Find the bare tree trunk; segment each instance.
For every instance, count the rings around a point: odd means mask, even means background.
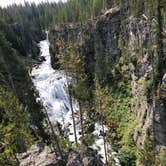
[[[67,84],[67,88],[69,97],[70,106],[72,114],[73,125],[75,140],[76,145],[78,143],[77,140],[76,128],[76,124],[75,120],[74,113],[73,105],[72,98],[69,88],[68,77],[66,69],[65,72]]]
[[[74,114],[73,104],[72,99],[70,92],[69,93],[69,97],[70,105],[72,113],[73,126],[75,139],[76,145],[78,143],[77,140],[76,127],[75,119]]]
[[[14,155],[17,165],[20,165],[20,161],[18,159],[16,154],[14,154]]]
[[[162,8],[164,11],[164,0],[158,0],[157,11],[157,19],[158,25],[157,40],[157,46],[158,60],[158,64],[157,68],[158,76],[157,80],[158,79],[157,81],[156,79],[157,83],[160,83],[164,74],[165,63],[166,57],[165,55],[164,57],[164,43],[163,45],[164,37],[162,33],[163,31],[163,18],[164,20],[162,13]]]
[[[105,156],[106,162],[106,166],[108,166],[108,162],[107,153],[106,140],[105,135],[105,131],[103,121],[103,116],[101,122],[103,132],[103,136],[104,148]]]
[[[74,113],[73,104],[72,97],[69,87],[68,76],[66,62],[65,65],[65,71],[67,86],[68,92],[70,105],[72,113],[73,126],[74,132],[75,140],[76,146],[78,142],[77,143],[77,139],[76,126]],[[69,33],[67,30],[67,36],[68,34],[67,38],[68,36],[67,41],[69,41]]]
[[[104,150],[106,162],[106,166],[108,166],[108,161],[107,154],[106,141],[105,136],[105,132],[103,120],[103,116],[101,108],[101,99],[99,99],[99,111],[101,115],[101,122],[102,130],[103,134],[102,132],[104,145]]]
[[[62,152],[60,147],[59,142],[57,135],[56,135],[52,124],[49,118],[47,111],[45,109],[46,116],[49,123],[49,125],[51,129],[53,137],[53,138],[55,141],[58,152],[62,160],[63,160],[63,157]],[[56,149],[54,145],[53,146],[55,154],[56,153]]]
[[[79,103],[79,107],[80,117],[81,131],[82,136],[84,137],[84,133],[83,122],[83,116],[82,105],[80,101]]]

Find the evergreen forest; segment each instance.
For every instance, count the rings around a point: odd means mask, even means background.
[[[0,7],[0,166],[73,166],[166,166],[166,0],[68,0],[64,2],[53,2],[45,1],[39,4],[26,2],[22,5],[12,4],[4,8]],[[58,118],[61,114],[58,110],[62,110],[62,121]],[[34,152],[32,148],[34,146],[40,147]],[[69,123],[66,116],[71,113]],[[42,152],[43,156],[39,157]]]

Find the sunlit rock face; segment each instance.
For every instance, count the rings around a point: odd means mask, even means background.
[[[143,130],[136,129],[134,135],[134,139],[136,144],[138,148],[143,148],[145,142],[148,136],[149,136],[152,141],[154,141],[154,144],[157,151],[163,146],[166,146],[166,131],[165,124],[166,126],[165,118],[166,120],[165,104],[165,100],[164,93],[165,95],[164,86],[164,74],[161,86],[158,94],[159,98],[154,99],[152,92],[154,93],[154,86],[145,86],[148,82],[153,81],[155,68],[154,63],[158,55],[154,46],[155,41],[156,43],[157,33],[155,32],[156,24],[156,20],[151,20],[143,14],[140,18],[130,17],[129,22],[129,48],[131,57],[134,56],[134,51],[141,50],[141,53],[138,54],[139,59],[133,63],[134,68],[132,75],[132,93],[134,101],[133,107],[133,111],[139,120],[137,125]],[[150,90],[147,94],[147,88],[150,88]],[[146,50],[151,50],[150,53]]]

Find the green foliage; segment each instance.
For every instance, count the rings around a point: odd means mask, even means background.
[[[119,131],[122,135],[123,134],[122,138],[120,142],[120,145],[123,147],[120,150],[120,155],[119,157],[122,164],[127,165],[132,165],[134,166],[136,162],[136,149],[135,144],[133,139],[134,131],[137,126],[137,122],[134,118],[132,114],[131,113],[127,115],[125,115],[125,120],[123,120],[122,119],[121,124],[119,128],[121,130]],[[127,119],[129,120],[126,121],[126,119]]]
[[[129,53],[128,45],[126,48],[126,41],[121,41],[120,49],[122,53],[121,57],[114,60],[109,54],[108,49],[102,52],[95,52],[95,72],[96,80],[93,81],[98,84],[94,86],[94,92],[95,108],[94,115],[97,111],[99,114],[99,106],[102,113],[105,118],[106,119],[104,123],[108,126],[109,130],[107,140],[118,147],[120,150],[120,158],[121,162],[125,165],[136,165],[136,149],[133,138],[134,131],[137,126],[137,119],[133,114],[131,108],[132,103],[131,88],[131,72],[135,71],[138,64],[142,59],[140,50],[144,52],[152,52],[151,48],[145,49],[143,45],[138,48],[132,52],[132,56]],[[78,2],[73,0],[63,6],[62,3],[59,12],[60,17],[56,15],[57,22],[65,23],[72,22],[83,22],[89,18],[95,18],[95,14],[96,7],[92,8],[88,11],[89,8],[84,8],[85,3],[81,4],[84,1],[80,1],[81,9]],[[130,15],[139,17],[143,14],[150,18],[157,16],[157,10],[158,2],[161,2],[156,0],[153,2],[150,0],[145,1],[141,0],[132,0],[130,1],[114,1],[110,2],[113,6],[119,4],[123,7],[125,4],[127,11],[126,13],[127,17],[132,16]],[[71,76],[77,77],[76,86],[70,86],[72,93],[77,99],[82,100],[81,93],[89,99],[88,93],[84,93],[83,85],[82,87],[83,82],[79,83],[79,78],[76,74],[77,69],[79,69],[80,63],[72,63],[75,62],[79,62],[76,60],[78,56],[77,51],[73,51],[73,46],[71,47],[68,45],[66,50],[64,51],[66,55],[65,61],[70,62],[67,64],[68,72],[72,72]],[[150,80],[146,80],[140,79],[139,84],[143,85],[145,94],[148,98],[152,98],[152,90],[153,82]],[[148,160],[153,156],[153,151],[145,143],[145,151],[140,153],[144,154],[149,153],[147,156],[149,155]],[[157,75],[161,75],[159,71],[162,57],[160,58],[156,65],[156,78],[161,78]],[[121,34],[120,39],[124,38],[126,40],[128,36],[125,36],[125,34]],[[127,28],[122,29],[122,33],[126,33]],[[67,17],[73,15],[74,15],[73,20]],[[70,11],[71,7],[74,11]],[[97,3],[92,5],[97,6]],[[93,119],[95,122],[96,118]],[[160,44],[160,39],[158,41]],[[100,8],[100,10],[104,8]],[[163,7],[162,10],[163,13]]]
[[[142,149],[138,150],[138,152],[137,156],[139,165],[143,165],[141,166],[147,165],[145,166],[150,166],[154,165],[155,161],[155,155],[153,147],[152,142],[149,137],[147,133],[146,139],[144,143],[144,145]]]
[[[138,16],[137,17],[141,15],[142,14],[148,15],[148,16],[152,17],[157,15],[157,10],[158,2],[162,5],[160,6],[164,5],[164,1],[162,0],[158,1],[158,0],[151,1],[153,0],[145,0],[147,1],[141,0],[130,0],[129,3],[129,12],[130,10],[129,14],[134,16]]]
[[[122,165],[129,166],[135,166],[136,164],[136,153],[135,152],[136,148],[127,147],[129,148],[125,147],[122,147],[124,148],[121,148],[119,155],[119,159],[120,159]]]
[[[136,149],[133,138],[134,131],[136,126],[137,126],[137,122],[131,110],[132,98],[131,99],[130,89],[131,79],[129,73],[130,73],[130,69],[128,65],[127,66],[128,60],[124,57],[126,56],[121,56],[118,61],[114,67],[112,67],[113,78],[112,85],[101,88],[101,87],[98,82],[96,85],[96,90],[95,97],[96,101],[95,105],[98,109],[99,105],[100,107],[103,112],[102,112],[106,120],[105,124],[106,124],[108,128],[109,126],[107,142],[108,140],[112,145],[117,146],[120,148],[120,152],[119,157],[122,164],[127,165],[135,165],[136,161]],[[98,110],[97,108],[96,111]]]
[[[146,95],[148,99],[151,99],[153,95],[153,80],[145,80],[144,83],[144,95]]]
[[[12,94],[0,87],[0,111],[1,109],[0,116],[0,162],[3,162],[4,158],[8,164],[15,160],[15,157],[16,153],[20,153],[26,151],[27,147],[31,146],[32,141],[32,137],[29,131],[29,117],[28,113],[24,111],[22,106],[18,101]]]
[[[70,142],[68,138],[66,138],[66,136],[63,129],[62,130],[62,126],[58,121],[54,127],[56,130],[56,134],[57,134],[60,147],[60,149],[64,150],[65,148],[65,150],[71,148],[72,147],[72,143]]]
[[[67,76],[71,76],[73,78],[72,83],[74,83],[69,85],[69,89],[73,97],[77,99],[78,101],[85,102],[88,100],[89,96],[90,96],[88,87],[87,86],[87,76],[85,72],[85,67],[83,58],[81,56],[77,50],[76,47],[72,41],[64,42],[62,38],[60,41],[59,39],[60,44],[58,45],[62,46],[59,48],[59,61],[63,70],[64,68],[67,75]]]
[[[0,165],[5,166],[17,166],[16,160],[15,162],[14,159],[9,156],[5,155],[7,154],[1,153],[0,154]]]
[[[43,3],[37,6],[33,3],[32,4],[26,3],[25,2],[25,6],[20,5],[16,6],[16,5],[11,6],[6,9],[0,9],[0,18],[2,18],[2,21],[8,23],[15,25],[19,24],[26,32],[22,31],[21,32],[22,38],[23,40],[26,35],[30,39],[34,38],[35,37],[32,35],[36,35],[41,33],[42,29],[46,29],[50,27],[50,25],[58,24],[59,25],[69,23],[84,23],[88,21],[89,19],[93,19],[94,18],[100,14],[102,9],[106,9],[105,8],[107,4],[106,0],[68,0],[68,2],[66,3],[59,2],[57,3]],[[17,43],[21,44],[21,41],[17,41]],[[31,39],[28,41],[32,43]],[[31,35],[30,32],[34,33]],[[24,47],[22,48],[26,48],[25,44]],[[24,34],[23,36],[22,34],[23,32]],[[13,32],[12,35],[14,35]],[[18,37],[17,40],[19,40]]]
[[[101,54],[97,52],[97,49],[95,54],[96,61],[95,70],[96,74],[96,78],[99,80],[100,84],[107,85],[105,84],[110,84],[112,80],[112,71],[113,65],[115,61],[112,59],[111,55],[110,55],[108,50],[105,50],[103,53],[103,55],[99,55]]]
[[[165,166],[166,164],[166,149],[165,148],[161,148],[159,155],[156,157],[156,161],[155,165]]]
[[[34,91],[32,82],[29,75],[25,65],[21,59],[19,57],[17,52],[13,49],[11,44],[7,41],[2,33],[0,33],[0,86],[1,86],[9,91],[10,91],[16,96],[20,103],[22,103],[23,107],[30,113],[30,117],[29,118],[32,124],[38,127],[41,133],[40,133],[44,138],[45,133],[44,131],[42,122],[45,116],[43,112],[42,111],[42,107],[40,103],[36,103],[35,94],[37,97],[37,93]]]
[[[132,112],[131,107],[132,102],[131,89],[130,90],[131,86],[130,66],[128,65],[129,61],[129,60],[128,56],[124,54],[124,55],[119,58],[116,62],[114,66],[112,66],[112,69],[108,69],[112,72],[113,77],[112,78],[111,85],[109,85],[106,89],[107,93],[105,93],[105,97],[102,96],[102,103],[105,101],[104,115],[106,118],[106,122],[107,127],[109,127],[108,133],[108,137],[107,139],[112,145],[117,146],[120,151],[119,157],[121,162],[125,165],[135,165],[136,161],[136,149],[133,138],[134,131],[137,125],[137,121]]]
[[[68,3],[58,3],[56,7],[56,9],[54,13],[54,19],[53,17],[54,23],[64,24],[67,23],[83,23],[87,22],[88,19],[92,19],[101,13],[101,9],[104,9],[106,5],[106,1],[104,0],[69,0]]]
[[[40,19],[35,16],[33,16],[32,7],[28,6],[26,7],[28,8],[22,7],[15,7],[17,6],[6,9],[4,9],[0,10],[0,31],[4,33],[5,38],[9,41],[14,49],[16,49],[20,56],[28,57],[37,58],[39,52],[39,48],[37,47],[37,43],[43,38],[42,27],[41,28],[38,24],[37,18],[38,20]],[[34,19],[31,18],[33,17]]]
[[[82,144],[88,147],[88,146],[92,146],[95,140],[95,139],[94,135],[86,135],[82,138],[81,142],[82,140]]]
[[[153,97],[152,94],[153,84],[158,88],[165,69],[164,66],[163,46],[162,42],[163,38],[162,31],[164,27],[166,20],[164,0],[132,0],[128,1],[116,0],[109,1],[103,0],[70,0],[66,3],[45,3],[38,6],[28,3],[24,6],[12,6],[5,9],[0,9],[0,30],[3,34],[0,33],[0,85],[4,88],[13,93],[10,96],[7,91],[1,90],[10,100],[17,103],[6,103],[9,101],[0,98],[0,105],[3,112],[0,112],[0,134],[5,138],[0,143],[4,145],[9,142],[13,146],[5,146],[5,153],[1,154],[0,148],[0,165],[15,165],[14,156],[10,157],[7,155],[25,150],[28,143],[27,138],[27,126],[29,122],[37,126],[43,135],[43,128],[42,121],[44,116],[41,105],[36,103],[34,95],[33,85],[30,80],[25,64],[21,61],[19,57],[27,57],[36,58],[38,54],[36,43],[42,39],[42,30],[46,29],[52,25],[70,24],[72,26],[76,24],[82,24],[94,19],[105,10],[106,6],[112,7],[117,5],[126,6],[127,10],[125,14],[139,17],[144,14],[158,22],[157,28],[155,30],[157,33],[157,59],[153,63],[155,67],[154,76],[154,80],[149,80],[145,81],[140,79],[139,83],[144,85],[144,89],[145,95],[149,98]],[[108,50],[103,51],[103,53],[96,52],[96,67],[94,75],[96,76],[95,85],[88,85],[88,75],[86,71],[85,58],[78,52],[77,47],[74,43],[76,41],[69,41],[65,42],[59,39],[59,57],[53,57],[52,61],[60,61],[60,65],[65,71],[67,76],[71,76],[73,79],[69,87],[70,94],[83,106],[83,112],[86,112],[89,117],[87,118],[91,123],[96,120],[95,113],[100,113],[105,119],[104,123],[109,127],[107,140],[120,149],[120,159],[123,165],[135,165],[136,155],[136,150],[133,139],[133,134],[134,130],[137,126],[137,121],[131,110],[132,99],[131,94],[131,66],[128,64],[133,63],[135,67],[141,55],[139,49],[144,51],[143,45],[135,51],[130,58],[128,54],[128,48],[120,44],[122,55],[115,60],[109,54]],[[140,150],[138,157],[141,164],[146,165],[153,164],[154,153],[149,139],[147,139],[142,150]],[[91,145],[95,141],[88,135],[82,138],[82,142],[87,146]],[[70,146],[68,141],[59,134],[61,139],[61,147],[65,148]],[[23,111],[23,117],[26,116],[25,122],[22,121],[20,115],[24,107],[31,114],[25,115]],[[164,157],[165,151],[159,157],[160,163],[165,163]],[[123,34],[127,30],[124,25]],[[118,37],[122,40],[125,35]],[[15,119],[10,124],[11,119]],[[15,98],[18,97],[19,103]],[[21,122],[25,125],[20,126]],[[145,51],[151,51],[151,48]],[[24,105],[22,107],[19,102]]]

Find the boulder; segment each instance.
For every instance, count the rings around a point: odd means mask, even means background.
[[[102,161],[101,160],[100,156],[98,155],[96,151],[91,148],[88,148],[84,151],[83,156],[83,160],[82,158],[83,166],[103,166],[104,165]]]
[[[72,150],[70,150],[69,153],[66,166],[81,166],[82,165],[81,158],[80,154],[76,151]]]
[[[20,154],[17,155],[17,157],[20,163],[20,166],[61,166],[63,165],[61,160],[57,157],[56,157],[54,153],[52,153],[49,147],[42,144],[36,144],[32,146],[27,152]]]

